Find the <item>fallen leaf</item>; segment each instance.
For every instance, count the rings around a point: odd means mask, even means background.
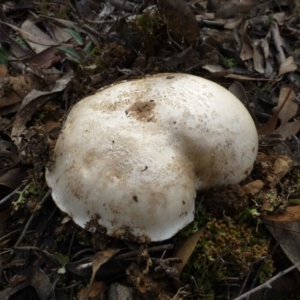
[[[172,256],[181,259],[181,263],[176,264],[175,267],[176,268],[178,272],[177,276],[173,280],[173,285],[176,290],[177,291],[180,287],[180,275],[184,267],[188,261],[192,254],[195,249],[196,246],[199,239],[203,234],[206,227],[202,227],[196,232],[186,238],[178,247]]]
[[[119,249],[109,249],[107,250],[95,253],[92,263],[92,275],[90,281],[89,289],[87,294],[89,294],[91,290],[92,284],[95,278],[96,274],[100,267],[113,257],[116,254],[121,250]]]
[[[241,38],[241,51],[240,55],[242,60],[245,61],[250,59],[253,58],[253,50],[251,46],[251,40],[248,35],[247,33],[247,29],[249,24],[247,20],[246,20],[241,28],[240,32]]]
[[[47,69],[48,68],[54,64],[60,62],[61,60],[62,59],[57,50],[56,47],[50,47],[45,50],[41,52],[23,60],[22,62],[27,65],[30,64],[34,64],[32,65],[37,66],[43,69]]]
[[[55,299],[54,294],[54,288],[50,281],[48,277],[40,268],[36,267],[29,267],[24,270],[20,272],[19,276],[21,276],[17,283],[14,284],[13,287],[8,287],[1,291],[0,292],[0,300],[9,300],[13,295],[27,287],[32,286],[36,291],[40,299],[44,299],[53,300]]]
[[[43,36],[35,35],[37,34],[32,34],[11,24],[3,22],[0,21],[0,24],[2,24],[6,25],[10,27],[22,35],[22,36],[27,42],[31,42],[38,45],[51,46],[57,46],[57,43],[52,40],[49,36],[45,34],[41,31],[43,34]]]
[[[281,63],[278,74],[278,77],[289,72],[293,72],[293,71],[297,70],[297,65],[294,60],[293,56],[289,56],[286,60]]]
[[[22,58],[27,57],[32,55],[33,53],[31,50],[26,47],[23,46],[10,37],[1,27],[0,30],[0,42],[7,44],[8,44],[13,55],[17,58]]]
[[[296,205],[298,206],[294,206],[286,207],[286,209],[284,211],[276,213],[277,212],[265,213],[261,216],[263,220],[275,222],[293,222],[300,221],[300,205]],[[300,235],[300,230],[299,233]]]
[[[57,42],[53,40],[50,36],[45,33],[35,25],[36,24],[30,20],[32,19],[26,19],[21,26],[21,30],[20,32],[23,37],[28,43],[35,53],[39,53],[45,50],[51,46],[58,46]]]
[[[242,1],[232,0],[231,1],[227,1],[222,4],[218,9],[216,15],[217,18],[228,18],[233,16],[237,14],[249,12],[248,11],[255,7],[255,1],[251,0]]]
[[[159,8],[166,21],[168,31],[170,35],[177,43],[181,44],[183,39],[189,43],[189,44],[194,43],[199,36],[200,30],[199,32],[199,27],[195,17],[190,8],[186,2],[182,0],[158,0]]]
[[[292,89],[290,92],[290,87],[286,86],[282,86],[280,90],[278,102],[278,106],[280,107],[286,99],[286,102],[279,113],[278,116],[281,121],[282,125],[289,121],[290,119],[296,115],[298,109],[298,105],[295,101],[296,95],[294,91]]]
[[[73,72],[69,72],[56,82],[54,87],[51,91],[47,92],[33,90],[24,98],[20,108],[16,116],[12,129],[11,136],[16,145],[19,146],[21,142],[22,138],[20,136],[25,127],[26,122],[33,116],[37,109],[46,103],[50,100],[59,92],[63,91],[72,78],[73,76]]]
[[[22,182],[28,176],[26,168],[23,166],[20,167],[12,168],[8,170],[4,173],[0,175],[0,185],[1,191],[0,195],[5,190],[4,187],[7,189],[12,190],[16,189]]]
[[[93,283],[89,293],[88,296],[90,297],[87,299],[92,300],[103,300],[104,298],[104,294],[107,288],[107,284],[105,282],[101,281],[97,282],[95,282]],[[86,299],[86,296],[88,292],[88,287],[83,287],[77,294],[77,298],[80,299]]]
[[[251,116],[255,124],[256,128],[258,128],[259,124],[249,104],[248,98],[246,94],[242,84],[239,82],[235,81],[230,85],[229,90],[232,94],[233,94],[244,104]]]
[[[274,132],[276,127],[279,115],[284,107],[286,103],[287,103],[291,93],[292,93],[292,88],[289,88],[289,90],[285,97],[283,101],[275,113],[271,116],[267,122],[267,123],[260,125],[257,130],[259,135],[266,135],[270,134]]]
[[[293,136],[293,135],[296,136],[300,129],[300,120],[297,120],[293,122],[284,123],[286,124],[280,126],[276,131],[276,133],[280,134],[283,138],[287,138]]]
[[[258,73],[263,74],[264,74],[265,70],[264,71],[265,60],[264,56],[262,53],[261,46],[260,48],[259,42],[255,42],[252,44],[253,52],[253,60],[254,68]]]
[[[283,156],[283,155],[279,157],[278,157],[275,161],[272,168],[269,173],[267,177],[267,180],[271,188],[275,187],[284,176],[289,172],[293,165],[293,161],[287,156]]]
[[[263,221],[267,229],[268,229],[279,244],[283,251],[293,264],[297,264],[300,260],[300,222],[293,222],[285,221],[279,222],[278,219],[276,221],[270,222],[272,220],[265,220]],[[299,205],[293,212],[287,212],[287,214],[295,214],[294,216],[298,215],[298,221],[300,218],[300,209]],[[300,265],[296,268],[300,271]],[[288,208],[291,209],[292,207]]]

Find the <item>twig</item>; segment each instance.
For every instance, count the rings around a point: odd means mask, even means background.
[[[290,267],[285,270],[280,272],[276,275],[264,283],[238,297],[233,300],[240,300],[245,298],[256,292],[265,288],[271,288],[271,283],[275,281],[279,278],[290,272],[299,266],[300,266],[300,262],[298,262],[298,263]]]
[[[26,181],[23,183],[8,195],[2,199],[0,201],[0,208],[2,208],[6,206],[9,202],[10,201],[11,201],[14,195],[24,187],[27,185],[28,181]]]
[[[19,238],[16,243],[15,242],[14,248],[18,246],[22,241],[26,233],[29,226],[34,218],[37,214],[39,210],[36,210],[36,211],[32,213],[25,226]],[[40,206],[42,206],[48,199],[51,193],[51,192],[50,188],[48,191],[40,202]]]
[[[130,252],[118,255],[115,256],[114,259],[119,260],[121,260],[129,258],[134,257],[140,253],[140,251],[138,250],[133,250],[135,251],[130,251]],[[173,249],[173,245],[171,244],[165,244],[167,245],[155,246],[148,248],[148,253],[160,251]]]

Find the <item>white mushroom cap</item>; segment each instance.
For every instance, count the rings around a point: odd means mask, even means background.
[[[78,225],[91,229],[95,226],[95,222],[106,228],[108,235],[140,241],[160,241],[171,237],[186,225],[193,221],[196,191],[239,182],[244,179],[250,172],[257,154],[258,140],[255,126],[247,110],[238,99],[224,88],[210,81],[192,75],[168,73],[120,83],[109,87],[81,101],[73,108],[58,139],[54,152],[54,166],[46,172],[46,179],[52,190],[53,199],[61,210],[69,214]]]

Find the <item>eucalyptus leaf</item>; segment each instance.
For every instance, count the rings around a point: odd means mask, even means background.
[[[64,46],[60,46],[58,47],[57,48],[57,49],[62,51],[68,54],[78,61],[78,62],[82,62],[82,59],[80,55],[73,49],[69,47]]]
[[[80,34],[75,31],[71,29],[65,28],[65,32],[66,30],[79,45],[83,45],[83,41],[80,35]]]

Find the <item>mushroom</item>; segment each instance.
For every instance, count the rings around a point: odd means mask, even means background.
[[[55,146],[53,166],[45,172],[48,185],[52,188],[52,196],[58,207],[72,217],[75,223],[89,230],[105,229],[108,235],[141,242],[160,241],[170,238],[194,219],[196,190],[203,190],[240,182],[251,172],[258,148],[258,139],[256,129],[252,119],[244,105],[233,95],[218,84],[199,77],[186,74],[165,73],[130,81],[126,81],[107,87],[77,103],[70,113]]]

